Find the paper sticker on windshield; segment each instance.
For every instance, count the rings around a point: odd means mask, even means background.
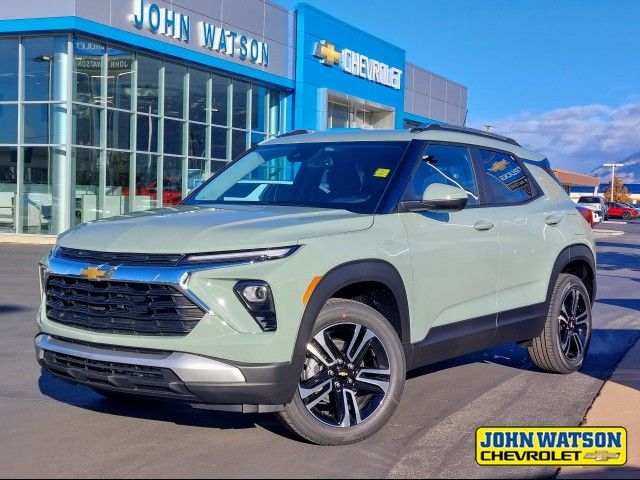
[[[389,175],[391,169],[379,168],[374,172],[374,177],[385,178]]]

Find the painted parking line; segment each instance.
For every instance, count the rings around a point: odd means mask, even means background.
[[[624,235],[624,231],[614,230],[597,229],[593,231],[595,239],[601,238],[617,236],[621,236]]]

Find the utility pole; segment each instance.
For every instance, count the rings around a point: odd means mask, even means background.
[[[604,167],[611,167],[612,169],[612,176],[611,187],[612,185],[611,192],[611,202],[614,202],[614,198],[615,180],[615,168],[618,167],[622,167],[625,165],[621,164],[617,164],[613,163],[611,164],[603,164]]]

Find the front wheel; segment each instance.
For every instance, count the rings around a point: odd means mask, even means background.
[[[304,366],[300,376],[298,389],[293,400],[280,415],[285,424],[295,433],[310,442],[322,445],[342,445],[360,441],[373,435],[383,427],[395,412],[404,388],[406,373],[404,352],[397,334],[383,315],[365,304],[345,299],[330,299],[320,312],[308,344]]]
[[[532,341],[531,345],[528,349],[532,361],[541,369],[549,372],[566,374],[576,371],[582,366],[590,344],[592,329],[592,315],[590,297],[581,279],[571,274],[560,274],[555,284],[544,329],[540,335]]]
[[[629,212],[624,212],[623,215],[623,219],[629,221],[627,220],[631,220],[632,216]]]

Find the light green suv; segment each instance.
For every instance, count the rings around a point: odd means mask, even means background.
[[[359,441],[377,432],[392,416],[402,396],[407,370],[502,343],[516,342],[527,348],[534,363],[543,370],[567,374],[580,368],[589,346],[592,326],[591,308],[596,292],[594,239],[591,230],[555,178],[545,157],[523,149],[514,140],[468,129],[431,125],[407,131],[294,132],[259,144],[194,191],[177,207],[135,213],[79,226],[61,235],[54,249],[41,265],[42,296],[35,342],[38,360],[44,369],[65,380],[88,386],[106,396],[129,395],[180,400],[204,408],[242,412],[277,412],[292,430],[313,443],[332,445]]]

